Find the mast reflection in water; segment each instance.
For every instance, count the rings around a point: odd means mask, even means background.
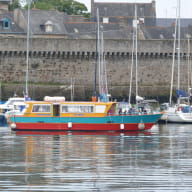
[[[135,133],[126,133],[124,134],[112,132],[64,132],[60,133],[48,132],[12,132],[6,128],[0,129],[0,191],[50,191],[54,192],[61,191],[102,191],[106,192],[135,191],[140,192],[147,191],[191,191],[192,187],[192,132],[191,125],[180,125],[171,124],[167,125],[158,125],[147,132]]]

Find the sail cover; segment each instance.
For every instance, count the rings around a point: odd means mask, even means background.
[[[190,95],[188,93],[183,90],[179,89],[180,90],[176,90],[176,92],[177,98],[182,97],[188,97]]]

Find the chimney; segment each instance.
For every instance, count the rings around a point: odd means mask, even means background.
[[[152,0],[152,7],[156,9],[156,0]]]
[[[95,11],[94,10],[94,0],[91,0],[91,12]]]
[[[0,0],[0,9],[3,10],[8,11],[8,7],[9,3],[12,3],[12,0]]]
[[[152,3],[152,6],[153,16],[156,17],[156,0],[152,0],[151,5]]]

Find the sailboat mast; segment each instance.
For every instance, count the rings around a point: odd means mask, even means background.
[[[100,29],[99,14],[99,10],[97,7],[97,64],[98,68],[99,82],[99,93],[101,93],[101,61],[100,46],[101,48],[100,41]]]
[[[104,35],[103,26],[102,29],[101,38],[101,42],[102,46],[101,44],[102,50],[101,49],[102,57],[102,61],[101,59],[103,70],[103,78],[102,76],[103,80],[103,83],[104,95],[105,93],[107,97],[108,93],[108,86],[107,73],[107,69],[105,57],[105,53],[104,46],[105,48],[104,39]]]
[[[101,45],[100,50],[100,56],[101,54],[100,59],[100,72],[101,74],[100,73],[101,86],[100,84],[101,88],[100,94],[101,94],[105,93],[104,78],[104,54],[103,56],[104,51],[103,36],[103,27],[101,26],[100,41],[100,47]]]
[[[170,95],[169,100],[169,104],[172,104],[173,87],[174,69],[175,71],[175,53],[176,49],[175,51],[176,47],[176,41],[177,33],[178,19],[178,10],[177,12],[178,8],[176,8],[176,19],[175,26],[174,39],[173,54],[172,61],[172,65],[171,80]]]
[[[181,37],[180,24],[180,0],[178,0],[178,84],[177,88],[179,91],[180,87],[180,52],[181,50],[180,51],[181,44],[180,37],[181,39],[180,35]]]
[[[104,66],[104,75],[105,79],[104,77],[105,85],[105,89],[106,95],[108,98],[108,93],[109,95],[108,90],[108,85],[107,72],[107,64],[105,58],[105,52],[103,57],[104,59],[103,58]]]
[[[191,37],[188,36],[188,42],[187,40],[188,46],[188,52],[187,57],[188,63],[187,61],[188,65],[188,92],[190,96],[191,90],[190,77],[191,72],[190,59],[190,39],[189,38]],[[189,96],[188,98],[188,104],[189,102]]]
[[[133,72],[134,58],[135,43],[135,34],[134,30],[133,30],[132,41],[132,54],[131,65],[130,80],[129,95],[128,103],[130,104],[131,102],[131,98],[132,86]],[[134,20],[133,22],[133,29],[134,29]]]
[[[138,95],[138,64],[137,51],[138,47],[137,36],[138,31],[137,33],[137,4],[135,4],[135,60],[136,74],[136,78],[135,76],[136,82],[136,98]]]
[[[96,85],[97,83],[97,74],[98,62],[99,58],[98,47],[99,47],[98,40],[99,36],[98,38],[99,34],[98,35],[99,30],[99,11],[97,7],[97,18],[96,33],[96,56],[95,67],[94,82],[94,97],[98,96],[97,95]]]
[[[26,59],[26,77],[25,81],[26,79],[25,88],[25,96],[28,96],[28,78],[29,64],[29,25],[30,21],[29,23],[30,19],[30,10],[31,0],[28,0],[28,9],[27,14],[28,12],[27,23],[27,44]]]

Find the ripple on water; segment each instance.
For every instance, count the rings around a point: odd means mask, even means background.
[[[191,192],[192,186],[191,177],[192,179],[192,128],[188,125],[168,125],[157,126],[145,134],[145,133],[126,135],[128,134],[115,134],[111,135],[103,134],[74,134],[72,133],[64,135],[31,135],[16,135],[15,133],[7,131],[0,132],[0,187],[1,191],[26,191],[49,191],[53,192],[60,191],[86,191],[125,192],[129,191],[138,192],[162,192],[166,191],[171,192],[180,191]]]

